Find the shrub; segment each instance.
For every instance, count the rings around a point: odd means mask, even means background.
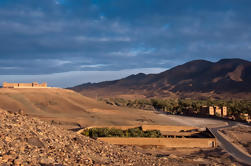
[[[158,138],[163,137],[160,131],[158,130],[153,130],[143,131],[141,127],[136,127],[138,128],[133,128],[126,130],[117,129],[113,128],[92,128],[84,130],[81,134],[88,136],[92,138],[103,137],[143,137]]]

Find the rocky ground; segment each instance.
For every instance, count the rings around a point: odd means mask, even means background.
[[[249,126],[233,126],[235,127],[227,128],[220,131],[225,135],[228,140],[236,145],[244,151],[250,155],[251,155],[251,127]]]
[[[17,113],[10,113],[0,109],[0,164],[3,165],[77,165],[135,165],[139,166],[142,165],[146,166],[149,165],[197,165],[201,164],[212,165],[232,165],[230,164],[240,165],[229,157],[226,153],[222,154],[215,151],[213,156],[209,156],[209,160],[205,163],[204,157],[209,155],[200,150],[197,154],[192,154],[186,158],[177,156],[173,154],[164,155],[155,153],[148,153],[140,148],[129,146],[121,146],[111,145],[98,141],[94,140],[78,134],[50,124],[41,120]],[[221,160],[222,155],[224,156],[225,160]]]
[[[231,166],[235,166],[244,165],[235,161],[229,154],[219,147],[212,149],[191,148],[175,148],[155,147],[134,147],[136,148],[141,152],[150,154],[161,158],[166,157],[170,160],[168,161],[181,162],[178,164],[182,165],[186,165],[207,166],[212,166],[210,165],[218,166],[222,165]]]
[[[46,165],[50,164],[71,165],[124,165],[161,165],[166,163],[167,161],[143,154],[125,147],[118,147],[106,144],[80,135],[49,124],[38,119],[20,115],[18,114],[12,114],[2,110],[0,112],[0,163],[5,163],[8,165],[16,164],[17,165],[21,164],[26,165]]]

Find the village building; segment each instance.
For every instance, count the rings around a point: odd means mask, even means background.
[[[222,117],[222,113],[221,115],[222,112],[220,107],[216,106],[214,107],[215,115],[215,116],[220,117]]]
[[[227,107],[225,106],[221,107],[217,106],[202,106],[200,112],[202,113],[200,114],[212,116],[222,117],[226,117],[227,115]]]
[[[215,107],[211,106],[209,108],[209,115],[210,115],[214,116],[215,114],[214,108]]]
[[[213,106],[202,106],[200,109],[200,113],[203,115],[207,115],[214,116],[215,115],[215,111]]]
[[[227,116],[227,108],[228,107],[224,106],[222,108],[222,116],[225,117]]]
[[[250,118],[249,114],[245,113],[240,113],[240,119],[245,121],[249,123],[251,122],[251,118]]]
[[[38,82],[26,83],[12,83],[4,82],[2,86],[4,88],[47,88],[47,84],[46,82],[39,84]]]

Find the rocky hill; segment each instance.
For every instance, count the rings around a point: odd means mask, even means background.
[[[153,156],[144,154],[123,146],[120,147],[108,144],[88,138],[73,132],[67,131],[65,129],[51,125],[38,119],[25,116],[16,113],[14,114],[0,109],[0,164],[13,165],[47,165],[51,164],[56,165],[56,164],[63,165],[126,165],[164,165],[169,162],[165,160],[157,158]]]
[[[88,138],[84,136],[48,123],[35,118],[17,113],[10,112],[0,109],[0,165],[41,165],[45,166],[54,165],[90,165],[94,166],[107,165],[133,165],[137,166],[164,165],[196,165],[205,164],[222,165],[232,165],[230,164],[241,165],[235,161],[225,152],[218,148],[216,149],[198,150],[194,153],[188,153],[191,149],[181,154],[183,156],[177,156],[175,149],[170,149],[170,153],[160,152],[164,150],[147,150],[132,146],[120,146],[112,145],[92,139]]]
[[[224,59],[217,62],[213,62],[202,60],[197,60],[189,62],[158,74],[148,74],[148,75],[141,73],[136,75],[132,75],[126,78],[119,80],[102,82],[100,83],[92,83],[84,84],[71,88],[72,89],[88,96],[93,97],[115,96],[124,95],[142,95],[146,97],[192,97],[199,98],[204,96],[208,97],[227,98],[225,97],[234,98],[250,98],[251,94],[251,62],[240,59]]]

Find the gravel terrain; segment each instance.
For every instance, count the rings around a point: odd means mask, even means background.
[[[199,164],[208,165],[241,165],[236,162],[226,153],[219,149],[210,149],[205,151],[201,150],[192,153],[174,154],[171,152],[158,153],[158,149],[154,150],[153,152],[145,150],[141,148],[132,146],[120,146],[112,145],[92,139],[86,137],[60,127],[52,125],[47,122],[42,121],[37,118],[33,118],[22,113],[11,113],[0,109],[0,165],[46,165],[94,165],[98,166],[105,165],[135,165],[139,166],[158,165],[201,165]]]
[[[0,109],[0,164],[17,165],[21,164],[26,165],[47,165],[51,164],[70,165],[137,165],[167,165],[167,160],[161,159],[132,150],[131,148],[114,146],[88,138],[56,126],[51,125],[38,119],[25,116],[15,113],[9,113]]]

